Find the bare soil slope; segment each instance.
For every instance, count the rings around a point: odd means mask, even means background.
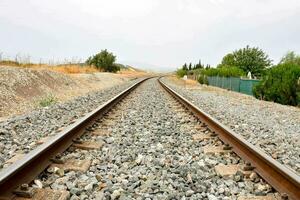
[[[59,73],[47,70],[42,70],[19,68],[15,67],[1,66],[0,69],[0,121],[14,115],[25,113],[39,106],[39,102],[51,96],[55,98],[55,101],[62,102],[75,97],[80,96],[92,91],[104,89],[119,84],[121,84],[135,77],[133,76],[127,76],[120,74],[103,73],[79,74],[67,74]]]

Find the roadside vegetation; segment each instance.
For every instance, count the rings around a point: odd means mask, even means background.
[[[57,98],[53,95],[51,94],[48,95],[44,97],[38,101],[38,105],[42,107],[47,107],[54,104],[58,102]]]
[[[216,66],[215,68],[208,65],[201,64],[201,61],[194,65],[192,63],[188,64],[185,63],[181,68],[176,71],[177,77],[182,77],[185,75],[191,75],[197,74],[198,82],[202,84],[208,84],[208,79],[206,78],[210,76],[231,77],[247,77],[248,73],[251,74],[251,78],[257,79],[261,80],[257,85],[253,87],[253,93],[255,97],[263,100],[272,101],[283,104],[289,105],[300,106],[300,55],[298,55],[292,51],[283,56],[283,57],[279,63],[275,65],[272,64],[272,61],[265,52],[257,47],[251,47],[247,46],[229,53],[222,58],[221,63]]]
[[[235,67],[241,70],[245,73],[246,73],[250,72],[252,76],[256,77],[260,77],[265,73],[266,69],[270,67],[272,64],[272,60],[270,60],[267,54],[262,50],[257,47],[252,48],[248,46],[245,46],[247,47],[235,51],[224,56],[221,62],[217,67],[217,68],[222,69],[222,68]]]
[[[0,59],[0,66],[11,66],[23,68],[40,69],[44,69],[63,73],[70,74],[86,73],[103,72],[116,72],[122,70],[120,69],[126,70],[128,67],[124,65],[115,63],[117,57],[110,52],[105,49],[95,55],[88,58],[86,62],[82,63],[81,60],[76,60],[72,59],[72,61],[64,60],[62,64],[59,61],[54,64],[56,62],[49,62],[48,64],[40,62],[38,63],[34,63],[30,61],[30,56],[23,56],[17,55],[14,60],[8,58],[4,59],[1,54]]]
[[[0,65],[5,66],[11,66],[23,68],[34,69],[43,69],[57,72],[69,74],[87,73],[91,73],[98,72],[100,71],[96,68],[92,66],[82,65],[78,63],[60,64],[56,65],[46,64],[26,63],[20,63],[15,61],[7,60],[2,60],[1,62],[0,60]]]
[[[232,76],[236,77],[245,76],[249,72],[255,77],[261,77],[265,72],[267,68],[271,66],[271,61],[266,53],[262,50],[256,47],[252,48],[248,46],[247,47],[231,52],[224,56],[220,64],[216,68],[212,68],[209,64],[205,65],[201,64],[201,61],[193,67],[192,66],[191,62],[188,68],[186,63],[180,69],[176,70],[181,72],[176,75],[180,76],[183,74],[192,74],[197,72],[203,75],[210,76],[223,76],[227,77]]]
[[[95,55],[92,56],[87,59],[86,64],[90,66],[95,66],[97,69],[102,70],[106,72],[115,72],[120,71],[121,68],[120,65],[119,65],[115,63],[116,59],[116,57],[113,53],[109,52],[105,49]]]
[[[295,54],[294,52],[288,52],[282,59],[279,64],[274,66],[267,71],[258,85],[254,87],[254,96],[260,99],[277,102],[278,103],[297,106],[300,106],[300,56]]]

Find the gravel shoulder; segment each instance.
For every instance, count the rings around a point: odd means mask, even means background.
[[[16,115],[24,114],[41,107],[39,102],[46,100],[50,97],[54,99],[54,103],[63,103],[76,97],[84,95],[90,92],[102,90],[114,86],[126,83],[136,77],[134,73],[130,76],[124,72],[123,74],[102,73],[78,74],[65,74],[43,69],[35,69],[15,67],[5,66],[0,66],[0,122]]]
[[[235,200],[242,196],[270,195],[274,192],[271,187],[256,175],[254,179],[245,179],[240,172],[228,177],[220,177],[215,170],[215,165],[245,164],[235,153],[213,155],[204,153],[203,146],[223,145],[217,137],[212,137],[208,140],[198,141],[193,140],[193,135],[200,132],[208,135],[212,133],[168,94],[159,84],[156,79],[149,79],[130,94],[103,118],[87,128],[85,133],[80,140],[85,141],[95,141],[103,144],[102,149],[84,150],[71,148],[62,155],[63,159],[92,160],[91,165],[86,172],[67,171],[63,174],[50,167],[34,181],[44,188],[64,190],[70,191],[71,199],[109,199],[116,200],[135,199],[139,200],[182,199]],[[94,131],[99,133],[104,130],[105,134],[93,134]],[[195,128],[201,126],[201,131]]]
[[[84,95],[72,99],[65,102],[55,104],[48,107],[39,108],[27,114],[16,116],[0,122],[0,169],[8,165],[4,162],[18,154],[25,154],[32,150],[38,145],[37,141],[44,137],[54,135],[65,127],[73,123],[78,119],[110,99],[117,94],[130,86],[140,79],[136,79],[134,80],[125,82],[121,84],[94,92],[90,92]]]
[[[268,154],[281,163],[300,174],[300,109],[296,107],[282,105],[275,103],[257,100],[253,97],[213,87],[200,85],[191,81],[187,83],[174,77],[167,77],[162,80],[182,95],[191,101],[200,108],[218,120],[232,129],[253,144],[260,147],[262,149]]]

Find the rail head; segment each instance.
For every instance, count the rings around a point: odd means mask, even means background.
[[[107,112],[115,105],[126,96],[139,85],[146,80],[150,78],[150,77],[141,80],[134,84],[118,94],[114,97],[76,121],[75,123],[68,126],[62,131],[58,133],[47,141],[28,153],[24,155],[24,157],[9,166],[5,168],[0,171],[0,199],[11,199],[15,196],[13,192],[17,187],[24,183],[30,182],[52,163],[51,162],[50,159],[60,153],[66,150],[73,143],[73,139],[75,139],[80,136],[84,132],[85,128],[91,124],[95,119],[97,119]]]
[[[158,80],[162,87],[175,98],[183,104],[187,108],[197,117],[203,122],[208,125],[209,128],[217,133],[220,139],[232,146],[234,152],[238,154],[242,158],[246,161],[250,162],[255,168],[254,170],[272,186],[279,192],[283,194],[284,193],[288,195],[290,199],[300,199],[300,176],[274,159],[268,155],[260,148],[255,146],[246,140],[240,135],[236,133],[232,130],[218,121],[178,93],[174,90],[168,86],[159,78]]]

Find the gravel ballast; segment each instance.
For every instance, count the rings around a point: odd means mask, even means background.
[[[222,145],[221,141],[216,137],[201,142],[192,140],[192,135],[196,133],[195,126],[205,127],[184,109],[160,87],[156,79],[152,79],[145,82],[134,91],[110,112],[102,122],[98,122],[86,130],[86,134],[80,140],[104,142],[104,146],[99,150],[83,150],[71,148],[61,157],[65,159],[92,160],[90,168],[85,172],[65,171],[65,173],[57,173],[49,168],[35,181],[34,187],[68,190],[72,200],[79,199],[95,199],[99,200],[106,199],[136,199],[140,200],[173,199],[207,199],[212,200],[225,199],[235,199],[243,195],[265,195],[272,192],[272,188],[257,176],[252,180],[244,178],[239,172],[231,177],[223,178],[216,174],[214,167],[218,164],[243,164],[242,160],[233,153],[226,155],[214,155],[204,154],[202,147],[208,145]],[[106,130],[111,134],[105,135],[94,135],[92,131]],[[209,134],[209,130],[205,129],[202,133]]]
[[[90,73],[70,74],[61,73],[37,67],[35,68],[3,66],[1,64],[0,66],[0,121],[19,115],[23,115],[32,111],[39,107],[41,101],[45,101],[51,97],[56,102],[65,102],[81,96],[87,95],[88,93],[95,92],[111,87],[122,84],[130,80],[130,78],[128,78],[122,74],[109,73],[105,72]]]
[[[0,122],[0,168],[5,167],[5,162],[16,154],[23,154],[28,152],[37,146],[36,142],[43,137],[56,135],[56,133],[86,114],[110,99],[114,96],[139,80],[134,80],[126,83],[96,92],[92,92],[88,94],[63,103],[55,104],[54,105],[36,110],[28,114],[11,118],[5,121]]]
[[[167,77],[162,79],[165,83],[192,102],[200,108],[218,120],[225,125],[229,127],[242,136],[248,141],[264,150],[265,152],[284,165],[300,174],[300,109],[295,107],[282,105],[275,103],[257,100],[253,97],[208,86],[198,86],[190,88],[183,85],[173,79]]]

